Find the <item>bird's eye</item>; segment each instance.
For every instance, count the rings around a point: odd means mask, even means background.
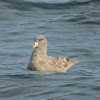
[[[43,41],[43,39],[38,39],[38,41]]]
[[[35,39],[36,42],[40,42],[44,40],[43,39]]]

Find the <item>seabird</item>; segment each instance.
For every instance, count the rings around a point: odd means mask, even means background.
[[[29,62],[27,68],[31,70],[43,72],[65,72],[72,66],[78,63],[80,62],[76,60],[71,60],[71,58],[77,57],[79,56],[75,56],[61,57],[56,57],[48,56],[47,53],[47,41],[45,37],[41,35],[37,36],[35,39],[35,43],[33,45],[34,51],[33,51]]]

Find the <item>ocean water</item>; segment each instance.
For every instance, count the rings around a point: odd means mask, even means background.
[[[100,100],[100,0],[0,0],[0,100]],[[27,65],[29,61],[32,51],[33,51],[32,46],[34,42],[34,38],[39,35],[43,35],[47,38],[48,42],[48,55],[55,56],[61,56],[80,55],[80,57],[76,58],[80,63],[72,67],[65,73],[56,73],[31,71],[27,69]]]

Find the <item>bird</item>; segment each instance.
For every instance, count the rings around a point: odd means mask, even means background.
[[[40,35],[35,38],[35,43],[33,45],[33,49],[34,49],[31,56],[28,64],[27,67],[29,70],[37,71],[42,72],[65,72],[72,66],[79,63],[79,61],[70,59],[76,57],[77,57],[79,56],[74,56],[62,57],[58,57],[48,56],[47,53],[47,40],[44,36]]]

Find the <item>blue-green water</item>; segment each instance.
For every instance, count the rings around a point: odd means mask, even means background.
[[[100,100],[100,0],[0,0],[0,100]],[[34,42],[35,37],[40,34],[45,36],[48,41],[48,55],[57,56],[82,55],[77,59],[81,62],[79,64],[72,67],[65,73],[48,73],[50,72],[45,73],[32,71],[27,70],[27,65],[29,61],[32,50],[33,52],[32,46]]]

